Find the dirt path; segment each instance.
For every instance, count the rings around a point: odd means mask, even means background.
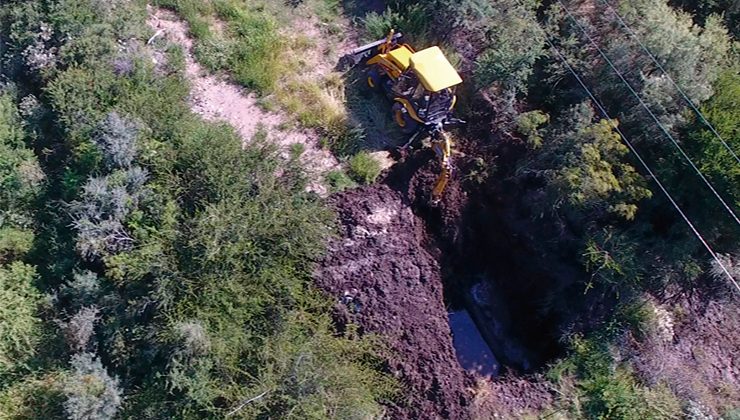
[[[313,180],[308,188],[323,196],[328,192],[322,182],[324,174],[339,167],[339,162],[329,151],[321,148],[318,135],[311,130],[285,130],[284,126],[290,126],[291,119],[287,116],[279,113],[267,112],[259,106],[255,95],[222,77],[209,74],[195,59],[193,53],[193,42],[188,33],[188,25],[171,11],[149,7],[148,25],[160,36],[182,47],[185,55],[185,74],[191,84],[190,103],[191,109],[208,121],[220,121],[227,122],[235,128],[245,144],[251,141],[261,126],[269,133],[268,138],[277,144],[285,157],[289,156],[292,144],[303,144],[301,160],[309,174],[309,179]]]

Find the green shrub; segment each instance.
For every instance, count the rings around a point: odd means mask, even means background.
[[[64,396],[63,392],[64,382],[64,373],[59,371],[54,371],[37,376],[35,375],[26,377],[0,390],[0,418],[4,419],[57,419],[66,418],[63,409]]]
[[[404,34],[406,41],[414,44],[416,48],[420,49],[431,41],[431,16],[423,6],[419,4],[414,4],[399,10],[388,7],[381,15],[375,12],[368,13],[362,21],[369,40],[374,41],[386,37],[391,29]]]
[[[340,192],[346,189],[352,188],[357,185],[344,171],[338,170],[328,172],[325,176],[326,181],[330,188],[331,192]]]
[[[32,151],[24,146],[25,133],[11,95],[0,92],[0,211],[7,212],[7,218],[0,218],[0,228],[9,223],[24,225],[27,224],[26,215],[41,188],[44,176]]]
[[[517,129],[521,134],[525,136],[531,148],[538,148],[542,146],[543,139],[543,135],[541,127],[549,122],[549,115],[538,110],[535,110],[519,114],[516,118]]]
[[[5,266],[0,266],[0,299],[3,303],[0,313],[0,380],[19,366],[36,353],[36,345],[40,336],[40,319],[36,316],[41,296],[35,288],[36,274],[35,268],[20,262],[15,262]]]
[[[639,418],[660,419],[679,419],[682,411],[680,402],[667,386],[661,383],[649,388],[638,382],[629,366],[616,362],[612,357],[607,340],[603,335],[584,339],[577,336],[570,339],[571,354],[554,365],[547,373],[549,379],[563,387],[560,403],[570,412],[579,417],[605,419],[635,419]]]
[[[357,182],[365,184],[369,184],[374,183],[381,171],[380,164],[371,155],[366,152],[359,152],[348,161],[348,168],[350,177]]]
[[[12,227],[0,227],[0,264],[11,259],[15,259],[21,257],[30,250],[34,239],[33,231],[26,229],[20,229]]]

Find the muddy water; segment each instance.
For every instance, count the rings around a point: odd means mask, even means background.
[[[453,337],[453,342],[456,352],[457,358],[460,364],[465,370],[485,376],[497,377],[499,370],[499,363],[493,354],[474,322],[469,313],[464,309],[448,313],[449,322]]]

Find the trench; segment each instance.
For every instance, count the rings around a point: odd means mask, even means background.
[[[429,248],[441,264],[445,299],[453,341],[459,363],[465,371],[495,378],[503,373],[528,374],[540,371],[564,352],[561,337],[566,325],[572,321],[570,308],[561,297],[574,294],[571,287],[580,276],[577,271],[558,256],[541,257],[532,247],[526,231],[532,226],[519,226],[507,216],[500,201],[485,192],[467,191],[469,197],[465,203],[452,203],[461,206],[458,216],[452,220],[443,215],[444,209],[429,207],[417,191],[422,191],[429,183],[424,174],[430,166],[423,164],[428,159],[421,153],[418,159],[410,159],[394,173],[389,174],[386,183],[406,193],[413,211],[425,224]]]
[[[553,302],[569,288],[560,281],[560,273],[548,272],[545,263],[534,258],[525,244],[521,242],[517,234],[501,226],[501,218],[493,223],[489,208],[481,205],[463,224],[467,231],[457,250],[449,249],[443,260],[445,299],[449,307],[462,309],[469,313],[478,333],[487,345],[496,360],[496,373],[528,374],[539,371],[553,360],[562,355],[564,349],[560,339],[567,320],[566,311]],[[450,324],[458,342],[474,342],[468,332]],[[479,363],[486,363],[486,357],[480,357]],[[459,353],[466,351],[462,343]]]
[[[510,299],[511,294],[497,287],[495,282],[490,279],[479,277],[470,286],[456,293],[460,300],[450,306],[449,319],[455,348],[458,360],[462,368],[469,372],[494,378],[505,372],[520,374],[536,372],[560,354],[561,349],[557,341],[557,323],[547,323],[536,314],[531,312],[533,305],[526,302]],[[452,300],[446,296],[446,301]]]

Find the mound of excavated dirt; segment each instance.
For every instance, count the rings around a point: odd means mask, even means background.
[[[330,241],[328,254],[316,275],[318,285],[336,297],[338,315],[341,323],[353,322],[359,326],[362,332],[379,333],[388,344],[389,351],[386,355],[390,370],[402,381],[407,400],[389,408],[392,419],[464,419],[469,417],[470,396],[467,389],[471,384],[456,360],[443,297],[443,288],[439,265],[421,244],[424,237],[423,223],[415,217],[400,195],[384,184],[350,191],[330,198],[339,216],[342,227],[342,236]]]

